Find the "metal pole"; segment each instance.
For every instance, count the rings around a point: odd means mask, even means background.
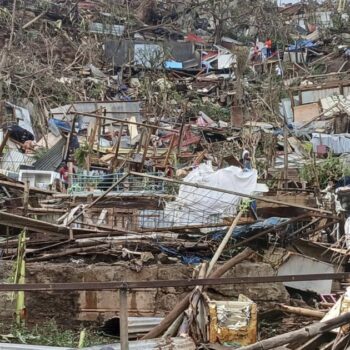
[[[332,212],[318,208],[314,208],[294,203],[291,203],[270,199],[268,197],[258,196],[250,194],[245,194],[240,192],[228,190],[223,189],[210,186],[202,185],[195,183],[177,180],[176,179],[158,176],[130,171],[128,174],[138,176],[155,179],[161,181],[161,180],[172,183],[176,183],[180,185],[185,185],[194,187],[201,188],[213,191],[235,195],[244,198],[248,198],[258,200],[269,203],[272,203],[280,205],[308,210],[314,212],[316,212],[328,214],[332,214]]]
[[[256,276],[223,278],[215,276],[210,278],[198,279],[176,280],[159,280],[122,282],[118,281],[102,282],[94,282],[50,283],[0,284],[0,293],[6,292],[29,291],[54,291],[58,292],[75,291],[96,291],[124,289],[126,284],[129,290],[140,289],[152,289],[159,288],[204,286],[221,285],[250,284],[264,284],[280,282],[314,281],[331,280],[341,280],[350,278],[350,272],[344,272],[340,273],[328,273],[314,274],[270,276]],[[216,273],[221,267],[214,272]]]
[[[119,316],[120,320],[120,346],[121,350],[129,350],[128,331],[128,314],[127,293],[127,289],[123,287],[119,291],[120,314]]]

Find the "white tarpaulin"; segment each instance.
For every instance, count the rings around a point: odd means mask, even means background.
[[[175,201],[167,203],[164,211],[168,221],[172,221],[174,226],[191,225],[203,225],[203,223],[216,223],[221,222],[224,217],[231,216],[236,213],[241,197],[234,195],[206,189],[185,185],[181,185]],[[184,181],[241,193],[246,194],[251,194],[257,190],[257,171],[253,170],[245,172],[240,168],[232,166],[227,168],[214,171],[211,165],[206,164],[202,164],[186,176]]]

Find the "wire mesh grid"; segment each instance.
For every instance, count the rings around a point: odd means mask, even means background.
[[[33,164],[35,161],[35,159],[21,152],[16,149],[9,149],[3,156],[0,160],[0,165],[2,170],[12,171],[13,172],[18,172],[20,168],[21,165],[25,165],[29,166]]]
[[[182,185],[177,188],[172,185],[171,192],[174,196],[173,200],[164,200],[162,204],[162,209],[158,210],[143,210],[139,211],[139,227],[142,229],[156,229],[193,226],[201,226],[205,227],[227,225],[235,214],[240,201],[239,197],[226,193],[189,186]],[[168,193],[171,191],[168,189]]]
[[[130,175],[113,189],[112,193],[117,194],[123,197],[146,194],[158,198],[158,204],[156,209],[140,208],[137,211],[136,225],[137,229],[146,230],[166,229],[188,227],[192,226],[205,227],[227,226],[231,221],[236,212],[240,202],[241,198],[237,196],[219,191],[204,189],[196,186],[186,185],[180,185],[176,183],[169,182],[161,178],[164,174],[160,172],[156,174],[152,173],[148,175],[158,175],[157,179],[134,175]],[[70,193],[91,193],[91,191],[105,191],[113,184],[121,179],[124,173],[119,173],[100,176],[92,176],[84,174],[76,174],[72,175],[72,185],[70,189]],[[135,224],[135,218],[131,221]],[[135,213],[129,215],[135,216]]]
[[[83,173],[78,173],[76,174],[70,174],[71,180],[71,185],[68,192],[72,194],[82,193],[96,193],[100,192],[102,193],[110,188],[115,183],[119,181],[126,173],[103,174],[94,175]],[[158,180],[131,175],[129,175],[125,180],[113,188],[112,193],[123,193],[127,194],[138,193],[153,193],[155,194],[164,193],[165,189],[164,182]],[[156,173],[151,173],[151,175],[164,176],[163,172],[158,172]]]

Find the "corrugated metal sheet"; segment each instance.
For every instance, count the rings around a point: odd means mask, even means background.
[[[137,334],[146,333],[154,327],[158,325],[163,319],[164,318],[158,317],[128,317],[128,332],[133,334]]]
[[[185,42],[169,41],[167,44],[168,47],[173,59],[176,61],[181,62],[194,59],[195,55],[194,46],[192,42]]]
[[[180,337],[174,338],[167,338],[165,339],[161,338],[146,340],[135,341],[129,342],[129,350],[160,350],[158,349],[167,350],[195,350],[196,346],[192,339],[188,337],[184,338]],[[120,344],[113,344],[109,345],[105,345],[95,346],[87,348],[84,348],[84,350],[103,350],[104,348],[108,349],[119,350],[121,349]]]
[[[335,266],[297,253],[290,252],[287,256],[285,256],[282,264],[278,268],[277,276],[286,275],[299,275],[305,273],[311,274],[324,273],[331,273],[335,272]],[[324,280],[322,281],[309,281],[305,282],[301,281],[295,282],[286,282],[282,283],[286,286],[304,291],[311,291],[315,292],[319,294],[327,294],[331,293],[332,287],[332,280]]]
[[[321,145],[326,146],[335,154],[337,154],[350,153],[350,134],[332,134],[332,135],[317,133],[313,133],[311,142],[312,142],[314,152],[317,153],[317,148]]]
[[[331,88],[329,89],[321,89],[308,91],[304,91],[300,94],[302,94],[302,103],[305,104],[314,102],[318,102],[320,99],[328,97],[334,95],[339,95],[340,93],[340,89],[338,88]]]
[[[343,111],[348,113],[350,116],[350,96],[345,97],[342,95],[337,95],[333,96],[327,97],[325,98],[320,100],[322,107],[323,111],[329,111],[325,113],[325,116],[328,117]]]
[[[53,171],[57,170],[57,169],[61,163],[63,158],[63,152],[66,142],[65,138],[61,138],[61,139],[39,159],[33,164],[36,170],[42,170]]]
[[[315,14],[316,19],[316,23],[319,24],[324,27],[333,27],[333,23],[332,18],[333,12],[329,11],[317,11]]]
[[[110,40],[105,43],[105,54],[107,59],[111,61],[114,65],[118,67],[128,63],[137,65],[149,68],[162,63],[164,55],[163,48],[161,43],[142,40],[124,40]]]
[[[132,41],[122,40],[110,40],[105,42],[104,48],[106,57],[114,66],[119,67],[129,62],[133,56],[133,46],[131,42]]]
[[[16,344],[4,343],[0,343],[0,350],[74,350],[73,348],[61,347],[57,347],[38,345]]]
[[[141,335],[148,333],[151,329],[158,325],[164,319],[160,317],[128,317],[128,329],[129,339],[139,339]],[[120,336],[120,317],[113,317],[113,318],[106,320],[101,330],[107,335],[116,336]]]
[[[154,68],[161,67],[164,60],[164,52],[162,46],[155,43],[134,43],[134,64],[140,66],[147,68]]]
[[[20,107],[12,104],[8,102],[6,102],[6,105],[10,107],[14,108],[15,115],[17,120],[18,120],[18,125],[32,133],[34,136],[35,134],[33,130],[31,118],[29,111],[25,108]]]
[[[107,35],[122,36],[124,32],[125,28],[125,26],[121,25],[114,25],[98,23],[90,23],[89,26],[89,32]]]
[[[10,171],[13,172],[18,172],[20,168],[21,165],[31,165],[35,162],[34,158],[27,155],[18,151],[18,150],[11,149],[4,155],[0,163],[0,167],[4,170]]]
[[[164,59],[164,53],[169,53],[174,61],[183,62],[191,62],[191,66],[199,64],[199,57],[196,57],[193,44],[192,42],[179,42],[175,41],[163,42],[156,42],[141,40],[117,40],[110,40],[105,42],[105,52],[106,58],[112,62],[115,66],[119,67],[126,63],[128,63],[148,67],[156,65],[160,66]]]
[[[287,122],[288,123],[292,123],[294,120],[294,113],[291,105],[291,101],[290,98],[284,98],[281,100],[280,109],[280,113],[286,118]]]
[[[119,119],[125,119],[125,120],[129,117],[134,116],[137,122],[141,122],[141,114],[140,110],[141,106],[141,102],[139,101],[128,102],[122,101],[117,101],[111,102],[107,101],[105,102],[77,102],[73,104],[73,106],[77,112],[85,113],[93,113],[102,108],[106,109],[107,115],[109,117]],[[68,104],[50,110],[50,112],[55,118],[59,119],[63,119],[66,113],[70,110],[71,106],[72,105]],[[89,121],[92,119],[87,117],[86,119]]]

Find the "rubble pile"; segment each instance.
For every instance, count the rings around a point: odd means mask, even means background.
[[[16,316],[17,323],[45,320],[45,312],[36,309],[42,299],[50,305],[50,293],[64,290],[63,283],[72,283],[63,303],[73,304],[69,316],[72,320],[102,326],[104,332],[120,337],[121,343],[110,347],[124,349],[140,346],[151,349],[346,349],[349,343],[350,299],[348,265],[350,242],[350,25],[350,7],[347,1],[306,1],[283,5],[270,1],[182,1],[140,0],[136,1],[4,0],[0,2],[0,83],[0,266],[7,266],[8,271],[0,274],[0,292],[16,286],[16,299],[0,298],[0,321]],[[104,293],[111,278],[120,292],[118,302]],[[52,304],[60,319],[68,307],[59,308],[51,295]],[[73,284],[95,283],[93,289]],[[132,316],[127,328],[125,316],[128,312]],[[9,273],[11,264],[15,265],[13,276]],[[163,302],[154,307],[158,295]],[[121,277],[120,265],[127,272]]]

